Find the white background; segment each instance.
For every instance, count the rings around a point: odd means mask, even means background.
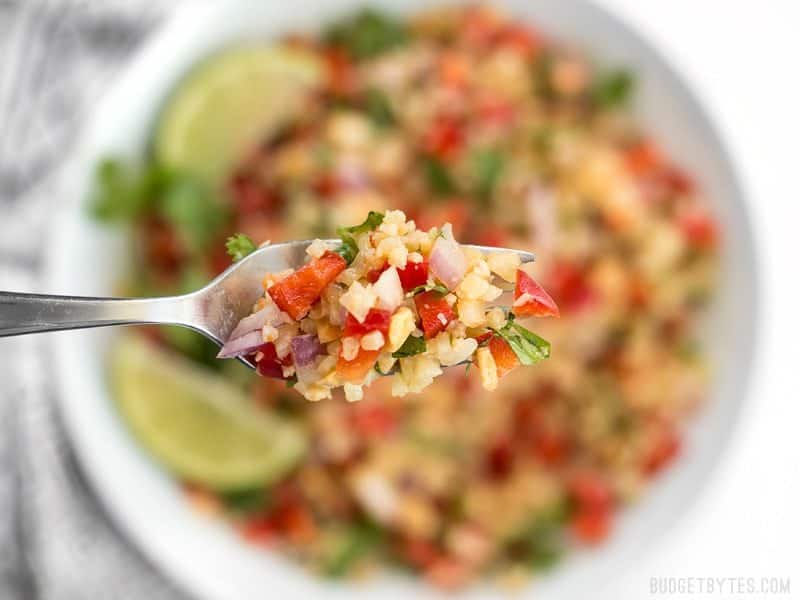
[[[760,253],[763,291],[761,298],[761,334],[757,350],[758,357],[747,406],[727,456],[691,512],[677,522],[675,528],[621,578],[613,598],[800,598],[800,396],[797,377],[800,372],[800,285],[800,231],[798,227],[800,196],[800,1],[652,0],[605,0],[605,4],[647,36],[684,74],[716,117],[743,174]],[[742,577],[776,577],[791,578],[791,595],[738,594],[734,591],[669,596],[650,593],[651,577]]]

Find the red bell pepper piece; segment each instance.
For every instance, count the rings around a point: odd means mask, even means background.
[[[667,429],[656,444],[645,458],[643,466],[643,471],[648,475],[654,475],[664,468],[677,457],[681,449],[681,439],[676,431],[672,429]]]
[[[426,285],[429,271],[429,266],[427,260],[417,263],[408,262],[405,268],[397,270],[403,290],[407,292],[419,286]]]
[[[447,117],[442,117],[435,121],[423,137],[422,144],[425,153],[432,155],[441,160],[447,161],[455,157],[460,151],[464,143],[464,135],[460,124],[454,119]]]
[[[593,510],[579,509],[573,516],[570,524],[572,532],[579,541],[592,545],[597,544],[603,541],[608,537],[611,527],[611,520],[612,514],[610,510]]]
[[[555,302],[550,296],[535,280],[522,270],[518,268],[517,273],[517,278],[514,296],[515,301],[512,309],[515,315],[520,316],[534,316],[541,317],[552,316],[559,317],[560,313],[558,307]],[[523,301],[520,305],[516,302],[523,297]]]
[[[572,262],[561,261],[554,264],[547,277],[548,286],[552,291],[558,305],[562,306],[568,313],[574,313],[590,306],[596,301],[597,295],[590,286],[584,269]]]
[[[271,287],[268,292],[280,309],[287,313],[295,320],[300,320],[307,314],[313,304],[319,299],[322,292],[347,266],[346,261],[338,254],[328,251],[322,256],[313,260]]]
[[[389,264],[387,263],[382,266],[382,267],[371,270],[366,273],[365,277],[369,283],[375,283],[379,278],[381,274],[389,268]]]
[[[682,214],[678,219],[678,226],[686,239],[692,246],[702,249],[712,249],[717,245],[718,237],[718,231],[716,223],[708,213],[704,211],[695,209]]]
[[[419,294],[414,297],[415,304],[419,315],[421,319],[425,338],[429,339],[435,336],[446,328],[449,323],[457,317],[455,313],[445,299],[443,295],[435,291],[428,291]]]
[[[391,315],[389,311],[373,308],[368,313],[363,323],[359,323],[349,312],[347,315],[343,331],[343,337],[354,336],[361,336],[374,331],[379,331],[385,335],[387,334],[390,325]]]
[[[488,346],[496,365],[498,377],[502,377],[520,365],[519,359],[507,342],[495,334],[489,341]]]
[[[571,477],[567,483],[567,488],[571,497],[573,498],[580,509],[591,511],[609,510],[613,503],[613,495],[609,486],[603,478],[595,472],[589,470],[576,473]]]
[[[269,342],[259,347],[254,354],[254,357],[260,357],[256,362],[258,374],[262,376],[283,379],[283,374],[282,367],[292,365],[291,353],[282,359],[277,356],[276,349],[273,343]]]
[[[349,361],[345,360],[343,356],[340,355],[337,362],[336,370],[343,381],[350,383],[358,384],[362,383],[364,379],[377,360],[380,351],[375,351],[365,350],[362,348],[353,360]]]
[[[509,24],[499,33],[497,42],[500,46],[514,50],[525,59],[529,59],[539,54],[543,45],[542,40],[539,34],[530,28],[514,24]]]
[[[638,176],[643,176],[653,174],[663,166],[663,158],[657,147],[650,140],[643,140],[630,146],[625,150],[624,159],[626,165],[631,173]]]
[[[571,530],[578,540],[588,544],[595,544],[604,540],[610,532],[613,509],[613,494],[611,489],[601,476],[591,471],[582,471],[574,475],[568,483],[568,489],[578,508],[570,521]]]

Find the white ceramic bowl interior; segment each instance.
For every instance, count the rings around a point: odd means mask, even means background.
[[[653,545],[697,495],[722,452],[744,400],[745,381],[752,353],[756,299],[755,257],[745,205],[735,172],[707,114],[665,60],[625,24],[593,5],[576,0],[510,0],[503,3],[511,13],[537,24],[544,31],[585,50],[604,64],[629,66],[639,73],[636,109],[644,125],[672,155],[698,178],[721,218],[726,236],[723,285],[709,336],[716,375],[712,396],[691,426],[686,451],[676,466],[657,481],[639,504],[624,512],[612,540],[599,550],[574,553],[557,571],[532,585],[531,598],[583,598],[633,563],[635,558]],[[115,521],[157,566],[186,590],[201,598],[226,599],[258,597],[396,598],[435,596],[434,592],[409,579],[382,576],[364,584],[333,583],[314,579],[277,555],[245,546],[224,526],[189,512],[175,484],[137,447],[114,413],[104,378],[104,352],[110,332],[98,331],[57,334],[53,339],[63,419],[85,472]],[[308,0],[296,6],[289,3],[236,0],[224,3],[195,4],[178,13],[148,44],[100,104],[67,174],[62,206],[55,222],[46,291],[75,294],[108,295],[125,267],[120,233],[99,227],[88,219],[84,208],[93,167],[100,157],[110,153],[135,160],[144,155],[158,108],[179,78],[200,59],[232,41],[247,38],[267,38],[289,30],[313,29],[342,13],[362,5],[359,0],[340,1]],[[385,0],[371,3],[394,11],[412,11],[428,4],[422,0]],[[468,593],[475,597],[491,595],[491,590],[479,586]]]

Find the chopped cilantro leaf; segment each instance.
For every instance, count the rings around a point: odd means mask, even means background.
[[[408,31],[400,21],[390,16],[372,9],[365,9],[352,17],[335,24],[326,31],[324,37],[325,41],[341,47],[350,55],[357,60],[371,58],[406,43],[409,37]]]
[[[249,489],[230,491],[221,493],[220,497],[226,508],[239,515],[256,513],[265,509],[270,504],[270,496],[264,488],[255,488]]]
[[[130,221],[139,216],[149,208],[154,198],[154,191],[158,188],[165,174],[162,169],[154,165],[139,171],[115,159],[107,158],[98,165],[95,174],[95,183],[90,205],[93,216],[101,221]]]
[[[98,166],[96,181],[91,207],[94,217],[100,220],[125,222],[137,220],[147,214],[155,214],[171,225],[186,250],[196,255],[202,253],[221,231],[228,220],[228,212],[224,204],[199,180],[182,172],[166,168],[152,162],[139,170],[114,159],[107,159]]]
[[[227,252],[231,257],[234,262],[238,262],[256,250],[257,246],[249,236],[241,233],[237,233],[227,239],[226,246]]]
[[[348,233],[340,233],[341,245],[334,250],[335,252],[339,254],[344,258],[348,265],[352,263],[358,253],[358,247],[353,236]]]
[[[345,528],[333,536],[333,543],[329,544],[329,549],[323,557],[323,572],[330,577],[342,577],[348,574],[360,560],[374,552],[384,539],[383,531],[376,525],[370,522],[364,521]]]
[[[509,319],[506,325],[500,329],[494,331],[506,341],[517,356],[521,364],[526,365],[530,365],[550,357],[550,343],[542,338],[514,321],[513,315],[509,315]]]
[[[590,90],[590,97],[595,104],[602,108],[608,108],[622,106],[626,104],[630,98],[634,89],[635,82],[632,73],[622,69],[609,72],[604,74],[598,75]]]
[[[374,211],[370,211],[364,222],[356,226],[348,227],[340,227],[337,231],[341,234],[342,231],[355,235],[375,230],[383,221],[385,214]]]
[[[201,182],[187,175],[174,173],[169,179],[169,184],[162,190],[161,201],[158,207],[161,214],[173,227],[188,249],[195,252],[202,252],[220,231],[227,219],[227,212],[225,207]]]
[[[348,264],[352,263],[358,253],[358,246],[353,236],[375,230],[383,221],[384,215],[378,212],[370,211],[364,222],[356,226],[348,227],[339,227],[337,231],[342,243],[335,251],[341,255]]]
[[[505,165],[505,156],[500,152],[494,149],[483,149],[475,152],[473,156],[473,166],[475,175],[476,187],[475,191],[476,195],[482,202],[484,206],[488,205],[492,193],[496,184],[503,172]]]
[[[404,358],[420,354],[425,352],[427,348],[424,338],[410,335],[409,336],[398,350],[392,353],[392,358]]]
[[[387,96],[381,91],[375,88],[372,88],[366,91],[365,100],[365,109],[368,115],[374,124],[379,127],[389,127],[395,123],[395,117]]]
[[[412,297],[420,293],[428,291],[434,291],[439,293],[445,295],[450,292],[446,287],[442,285],[437,283],[427,284],[418,286],[407,292],[406,297]]]
[[[335,24],[325,32],[325,41],[340,47],[357,60],[371,58],[406,43],[409,37],[408,31],[400,21],[390,16],[372,9],[366,8],[351,18]]]
[[[423,167],[427,183],[431,190],[438,195],[446,196],[455,192],[456,188],[452,178],[444,164],[436,158],[430,157],[424,158]]]

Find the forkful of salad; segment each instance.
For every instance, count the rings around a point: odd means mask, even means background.
[[[501,377],[520,365],[531,365],[550,356],[550,344],[517,322],[516,318],[559,316],[558,306],[524,269],[535,258],[530,252],[458,244],[448,223],[423,232],[399,210],[382,212],[371,212],[361,225],[339,228],[339,240],[310,240],[260,245],[240,233],[228,239],[227,249],[235,263],[201,290],[180,296],[148,299],[90,298],[0,292],[0,336],[102,326],[144,324],[173,324],[195,329],[221,346],[218,359],[236,358],[264,376],[282,379],[312,402],[330,397],[333,390],[341,386],[348,401],[360,400],[364,388],[378,377],[393,375],[392,394],[399,396],[422,390],[451,365],[476,364],[484,387],[492,391]]]

